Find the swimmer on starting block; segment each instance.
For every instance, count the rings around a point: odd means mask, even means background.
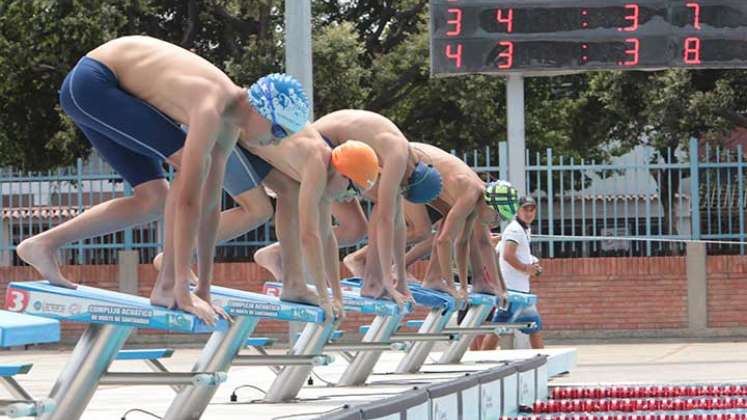
[[[497,226],[501,219],[511,221],[516,211],[517,191],[505,181],[496,181],[487,184],[461,159],[434,146],[420,143],[411,143],[411,147],[427,158],[443,176],[443,189],[436,199],[426,205],[405,203],[405,212],[411,224],[410,235],[414,242],[421,239],[407,254],[407,263],[412,264],[430,251],[431,255],[423,286],[448,293],[463,300],[466,295],[466,282],[469,260],[473,275],[472,292],[505,296],[506,288],[498,272],[496,257],[491,242],[491,228]],[[369,262],[362,249],[344,259],[344,264],[358,277],[362,272],[361,267]],[[452,254],[455,247],[459,276],[462,286],[461,291],[457,290],[452,273]],[[432,226],[439,226],[436,235],[431,238],[429,234]]]
[[[329,313],[332,309],[337,317],[343,316],[342,292],[340,288],[338,246],[332,227],[332,204],[349,201],[373,188],[379,175],[379,161],[373,149],[361,141],[351,140],[331,149],[312,123],[282,144],[260,147],[255,143],[246,142],[241,138],[242,145],[300,184],[297,208],[279,216],[276,222],[277,229],[284,229],[288,232],[297,232],[297,236],[287,235],[287,240],[281,239],[283,270],[278,279],[284,281],[282,300],[321,305]],[[304,284],[288,289],[285,280],[290,278],[303,279],[305,271],[312,277],[318,295],[308,290]],[[333,298],[330,303],[327,291],[328,286],[333,292]]]
[[[97,205],[71,220],[21,243],[18,249],[19,256],[54,284],[67,287],[77,287],[61,274],[54,253],[65,243],[112,232],[159,218],[165,206],[165,250],[164,265],[151,295],[152,303],[169,307],[177,306],[198,316],[209,324],[215,323],[217,313],[226,316],[222,309],[211,305],[209,290],[218,221],[221,187],[226,163],[241,131],[247,144],[267,144],[275,142],[303,128],[309,116],[309,105],[300,83],[285,75],[264,76],[248,89],[237,86],[220,70],[199,56],[182,48],[157,39],[143,36],[131,36],[112,40],[93,50],[82,58],[64,80],[60,93],[61,105],[105,160],[133,186],[134,196],[114,199]],[[189,291],[187,279],[195,246],[198,251],[199,282],[193,294]],[[180,169],[170,190],[162,166],[164,161]],[[187,135],[181,130],[180,123],[191,127]]]
[[[375,256],[371,260],[380,261],[379,265],[367,267],[361,295],[372,298],[390,298],[401,305],[413,299],[407,286],[404,262],[405,252],[404,218],[401,209],[401,196],[411,203],[426,203],[437,197],[441,189],[441,176],[437,170],[426,163],[428,161],[419,151],[412,148],[406,138],[395,124],[384,116],[372,112],[360,110],[340,110],[321,117],[311,125],[324,137],[330,147],[342,147],[353,138],[369,146],[375,151],[382,166],[380,179],[376,185],[364,195],[376,203],[368,225],[369,251]],[[348,238],[356,237],[357,226],[349,224],[338,216],[338,212],[345,207],[348,215],[362,214],[357,201],[335,205],[334,214],[339,223],[336,234]],[[276,257],[280,251],[278,243],[257,252],[257,262],[264,266],[276,276],[281,275],[284,269],[281,258]],[[396,266],[396,275],[390,268]]]
[[[347,217],[346,225],[352,225],[358,222],[355,218],[360,217],[365,225],[365,217],[359,205],[348,212],[348,202],[358,194],[356,184],[375,182],[378,172],[378,161],[375,156],[371,148],[351,141],[346,147],[336,148],[332,151],[333,161],[327,166],[329,148],[313,129],[308,129],[284,142],[295,145],[287,148],[279,148],[269,155],[276,161],[284,162],[286,158],[281,157],[282,153],[290,153],[309,158],[299,159],[300,166],[298,171],[290,171],[287,163],[279,165],[294,176],[289,176],[260,157],[252,153],[240,144],[227,163],[224,188],[241,206],[222,212],[218,232],[218,241],[225,241],[252,229],[269,218],[272,211],[268,196],[263,188],[255,188],[260,182],[276,193],[277,200],[276,231],[279,243],[288,245],[280,248],[279,258],[288,262],[285,272],[272,272],[283,284],[280,300],[331,307],[327,305],[326,286],[319,294],[307,288],[302,264],[303,258],[320,261],[313,256],[304,255],[303,250],[299,245],[299,212],[308,204],[322,210],[321,202],[330,203],[335,219],[342,220]],[[333,255],[325,253],[321,272],[325,274],[320,277],[312,276],[314,284],[320,288],[323,282],[334,291],[340,262],[332,262]],[[299,193],[304,180],[323,170],[329,172],[328,177],[318,184],[322,196],[308,196],[300,209]],[[317,219],[318,233],[312,233],[310,237],[320,234],[325,245],[334,238],[327,234],[329,227],[328,217],[321,211],[318,217],[309,212],[304,213],[311,219]],[[342,305],[334,304],[335,298],[332,303],[338,316],[342,316]],[[155,269],[160,269],[160,255],[154,259]],[[195,273],[189,273],[194,284],[197,280]],[[270,151],[271,147],[261,147],[257,150]],[[315,227],[313,223],[308,223],[307,230]],[[265,200],[269,209],[263,210]],[[251,200],[262,200],[259,205]],[[305,185],[309,190],[310,180]],[[256,260],[260,260],[260,255],[255,255]]]

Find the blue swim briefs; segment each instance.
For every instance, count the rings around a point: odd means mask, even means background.
[[[269,163],[239,145],[237,145],[229,156],[226,166],[226,170],[223,185],[226,192],[233,197],[257,187],[273,168]]]
[[[97,151],[120,175],[134,187],[145,182],[165,177],[163,166],[165,159],[185,146],[186,133],[179,124],[148,103],[130,94],[121,88],[113,72],[104,64],[89,57],[83,57],[65,78],[60,91],[60,102],[63,109],[83,132]],[[237,145],[236,150],[229,156],[224,185],[226,191],[234,196],[258,186],[272,168],[268,163]]]

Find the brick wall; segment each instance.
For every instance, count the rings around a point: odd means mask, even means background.
[[[723,256],[709,256],[706,269],[709,281],[708,286],[708,296],[707,300],[709,316],[708,327],[747,327],[747,257]]]
[[[532,285],[540,300],[539,306],[547,331],[579,330],[592,331],[632,331],[687,328],[687,285],[685,257],[642,257],[638,258],[601,258],[544,260],[545,273]],[[747,257],[733,256],[709,256],[707,266],[709,280],[708,295],[709,327],[747,327]],[[270,279],[269,273],[253,263],[228,263],[215,265],[216,285],[261,292],[264,281]],[[117,290],[117,266],[65,266],[62,271],[71,279],[87,285]],[[0,267],[0,292],[4,293],[8,281],[23,281],[39,278],[29,267]],[[139,268],[139,293],[145,297],[149,294],[157,275],[151,266],[142,264]],[[256,335],[272,335],[284,337],[288,325],[282,322],[262,321],[256,331]],[[360,325],[368,325],[371,317],[349,313],[341,328],[346,331],[356,331]],[[65,324],[62,333],[71,338],[82,330],[82,325]],[[421,262],[415,268],[416,277],[422,277],[426,264]],[[427,311],[420,309],[408,318],[423,319]]]
[[[545,328],[549,330],[637,330],[687,327],[687,285],[685,257],[649,257],[645,258],[590,258],[543,260],[544,274],[531,284],[539,299],[539,306]]]

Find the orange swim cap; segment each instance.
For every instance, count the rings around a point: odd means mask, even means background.
[[[369,189],[377,180],[379,172],[379,162],[375,151],[368,145],[359,141],[353,140],[349,140],[332,149],[332,155],[331,162],[334,168],[340,173],[354,182],[357,186],[363,190]]]

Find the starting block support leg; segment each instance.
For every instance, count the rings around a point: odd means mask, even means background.
[[[265,401],[270,402],[281,402],[290,400],[296,397],[298,393],[304,385],[313,368],[314,367],[306,365],[307,366],[287,366],[282,369],[272,384],[265,397]],[[336,328],[338,323],[329,321],[322,324],[307,323],[300,337],[290,351],[288,355],[319,355],[327,342]]]
[[[338,384],[341,386],[355,386],[364,384],[366,380],[370,375],[380,357],[382,351],[361,351],[357,353],[343,374]],[[400,316],[377,316],[372,323],[371,326],[361,341],[367,343],[371,343],[388,341],[397,328],[401,318]]]
[[[68,420],[79,419],[96,390],[98,383],[128,338],[133,328],[125,326],[92,324],[87,327],[73,351],[69,360],[52,389],[49,397],[54,403],[55,408],[52,412],[46,413],[39,417],[40,420]]]
[[[13,397],[18,400],[34,400],[34,398],[16,381],[11,377],[0,377],[0,382]]]
[[[462,334],[457,341],[451,343],[448,348],[441,356],[438,363],[447,364],[459,363],[469,347],[475,336],[471,334]],[[461,328],[471,328],[478,327],[483,324],[492,310],[492,306],[486,305],[471,305],[467,313],[459,326]]]
[[[216,331],[212,333],[192,371],[197,372],[227,372],[233,360],[243,346],[246,339],[254,330],[260,319],[252,317],[243,316],[235,318],[233,323],[227,331]],[[218,385],[187,385],[182,388],[171,404],[163,419],[168,420],[186,420],[199,419],[217,390]]]
[[[405,356],[400,362],[395,373],[415,373],[420,369],[434,345],[436,341],[420,341],[418,342],[413,342],[412,346]],[[417,333],[438,333],[442,331],[453,311],[445,311],[441,308],[434,308],[429,313],[422,325],[419,329]]]

